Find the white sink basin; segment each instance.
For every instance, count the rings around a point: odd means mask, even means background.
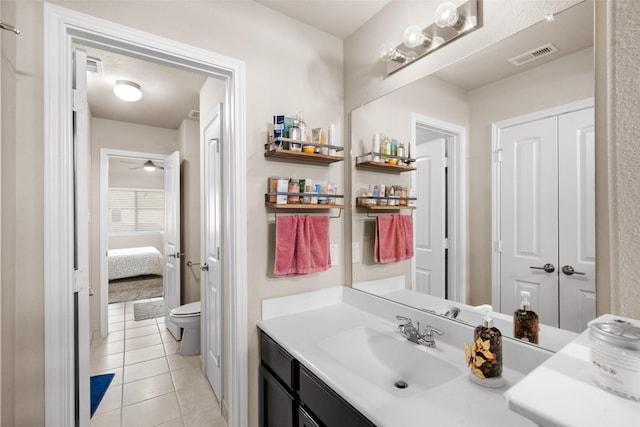
[[[319,346],[340,364],[347,368],[350,372],[359,376],[390,392],[400,396],[409,396],[417,392],[421,392],[438,386],[457,377],[461,373],[461,369],[430,353],[438,352],[438,348],[432,349],[421,348],[403,338],[391,336],[365,327],[348,330],[320,342]],[[460,356],[459,364],[464,367],[464,356]]]

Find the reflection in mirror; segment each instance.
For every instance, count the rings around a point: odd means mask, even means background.
[[[580,331],[587,319],[579,319],[576,326],[569,327],[558,321],[558,309],[548,310],[548,302],[536,296],[535,286],[513,287],[512,301],[504,304],[495,289],[496,274],[492,272],[497,247],[493,237],[492,168],[496,155],[492,150],[492,124],[594,98],[593,41],[593,1],[588,0],[558,14],[553,22],[540,22],[474,55],[422,79],[368,103],[352,112],[352,153],[354,157],[372,151],[374,134],[378,133],[406,144],[409,148],[409,156],[416,159],[414,172],[382,173],[356,168],[352,174],[352,191],[355,197],[370,193],[376,185],[410,187],[417,199],[415,211],[389,211],[411,216],[414,224],[414,257],[410,260],[385,264],[374,260],[376,221],[370,211],[356,208],[352,216],[352,237],[354,260],[352,271],[353,287],[442,315],[453,306],[462,309],[456,320],[478,325],[481,317],[471,307],[483,304],[494,305],[496,322],[505,336],[512,336],[512,314],[520,305],[520,290],[532,291],[531,309],[543,313],[539,346],[556,351],[574,335],[553,326]],[[553,44],[547,55],[529,54],[536,59],[527,62],[522,55],[548,45]],[[557,318],[551,319],[546,313],[554,310]],[[592,295],[586,292],[588,303],[594,303]]]

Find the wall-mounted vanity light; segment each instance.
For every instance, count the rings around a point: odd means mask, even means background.
[[[480,27],[480,23],[477,4],[477,0],[469,0],[457,7],[451,2],[444,2],[437,7],[434,14],[434,22],[425,28],[421,28],[415,24],[406,28],[403,34],[403,44],[397,45],[393,42],[385,42],[380,49],[380,59],[387,62],[387,74],[390,74],[423,57],[451,41]]]

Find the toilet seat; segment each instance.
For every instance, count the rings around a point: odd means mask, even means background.
[[[170,315],[174,317],[184,318],[200,316],[201,312],[201,305],[200,301],[182,305],[171,310]]]

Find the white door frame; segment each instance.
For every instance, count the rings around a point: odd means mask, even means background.
[[[523,115],[492,123],[492,145],[491,149],[492,157],[492,269],[492,282],[491,301],[494,311],[501,312],[500,294],[501,290],[500,281],[500,273],[501,269],[499,251],[500,233],[500,208],[501,198],[499,185],[500,181],[500,171],[498,159],[500,154],[498,149],[500,140],[500,136],[502,129],[562,114],[593,107],[594,105],[594,98],[582,100]]]
[[[417,113],[411,113],[411,130],[410,155],[416,153],[417,127],[427,128],[450,136],[451,140],[447,142],[448,170],[448,222],[449,226],[448,245],[448,264],[449,268],[448,279],[448,296],[450,300],[467,304],[467,252],[466,189],[466,168],[465,164],[466,152],[466,128]],[[412,278],[412,283],[415,283],[415,257],[411,260]],[[416,174],[412,172],[411,181],[412,188],[416,188]]]
[[[227,279],[234,286],[229,286],[226,295],[229,312],[229,321],[225,328],[230,344],[230,361],[227,371],[230,391],[228,397],[230,427],[245,427],[247,423],[247,340],[246,203],[244,196],[246,187],[245,120],[245,64],[241,61],[44,2],[44,133],[45,219],[44,236],[45,318],[45,418],[47,426],[74,425],[74,405],[73,260],[73,147],[71,109],[72,103],[72,43],[77,42],[90,46],[98,46],[221,78],[226,82],[225,104],[228,109],[224,125],[229,144],[225,160],[230,166],[225,174],[228,222],[224,224],[230,236],[225,255]]]
[[[100,250],[100,332],[102,337],[106,337],[109,333],[108,326],[108,258],[107,254],[108,248],[108,231],[107,227],[108,217],[109,164],[109,159],[113,157],[146,160],[153,160],[164,161],[167,156],[162,154],[102,148],[100,152],[100,238],[99,246]]]

